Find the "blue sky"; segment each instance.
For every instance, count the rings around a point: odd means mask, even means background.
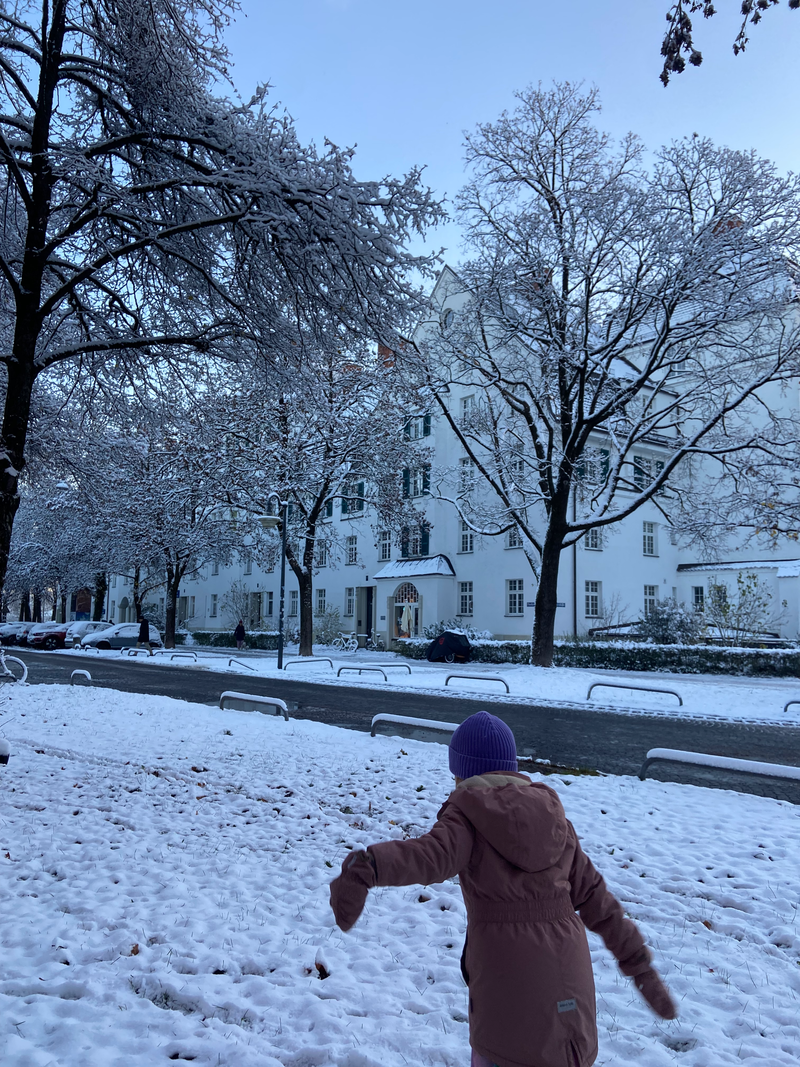
[[[784,170],[800,170],[800,93],[797,80],[800,55],[800,12],[790,12],[785,2],[769,12],[753,32],[746,54],[735,58],[730,47],[738,26],[739,0],[719,0],[720,13],[708,22],[698,19],[696,39],[704,53],[704,65],[673,79],[666,90],[658,80],[666,0],[497,0],[491,5],[470,0],[400,0],[295,0],[281,4],[260,0],[242,0],[240,13],[227,38],[233,61],[232,78],[241,95],[248,98],[258,82],[270,81],[273,96],[294,116],[301,139],[322,145],[325,136],[341,146],[357,144],[355,172],[363,178],[402,173],[414,164],[427,164],[426,179],[439,195],[453,195],[464,182],[462,132],[513,107],[513,90],[541,81],[570,80],[598,86],[604,106],[598,123],[617,137],[631,129],[651,148],[694,131],[734,148],[754,148]],[[448,246],[447,260],[455,265],[461,253],[457,226],[449,225],[434,235],[434,243]]]

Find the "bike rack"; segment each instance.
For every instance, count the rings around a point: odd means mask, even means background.
[[[384,669],[405,669],[409,675],[412,673],[410,665],[406,663],[383,663],[372,665]]]
[[[197,653],[190,651],[175,651],[164,649],[158,649],[151,654],[154,656],[169,656],[171,661],[178,657],[191,657],[195,663],[198,658]]]
[[[287,722],[289,718],[287,703],[278,698],[231,691],[226,691],[221,694],[219,701],[219,708],[227,710],[236,710],[248,712],[258,712],[266,714],[282,715]]]
[[[249,665],[235,658],[231,657],[232,658],[228,658],[228,665],[229,667],[236,664],[252,671],[256,670]]]
[[[10,757],[10,749],[8,743],[2,738],[0,738],[0,765],[7,765]]]
[[[648,751],[639,773],[640,780],[644,781],[649,767],[655,761],[675,762],[726,770],[732,770],[769,777],[790,779],[800,781],[800,766],[780,765],[747,760],[731,757],[669,749],[656,748]]]
[[[346,665],[339,668],[337,672],[337,678],[341,675],[342,671],[358,671],[359,675],[361,675],[362,671],[381,673],[386,683],[388,680],[383,668],[376,666],[350,666]]]
[[[498,682],[504,685],[506,693],[510,693],[510,689],[506,680],[498,676],[480,675],[451,674],[446,677],[445,686],[447,686],[450,680],[454,678],[461,679],[475,680],[491,682]]]
[[[794,704],[800,705],[800,699],[795,699],[788,701],[785,705],[783,709],[784,713],[788,710],[788,708]]]
[[[385,725],[392,727],[400,727],[413,732],[411,739],[424,740],[416,735],[420,733],[429,733],[448,736],[444,738],[438,736],[431,739],[442,743],[449,743],[449,738],[460,724],[420,718],[381,713],[373,717],[371,725],[371,737],[376,736],[376,730]],[[395,734],[400,733],[396,729]]]
[[[594,689],[600,687],[616,689],[624,689],[672,695],[678,700],[679,706],[683,706],[683,700],[679,693],[670,689],[646,687],[645,686],[618,684],[611,683],[595,682],[589,688],[586,699],[589,700]]]
[[[149,657],[154,654],[145,649],[129,648],[124,650],[127,657],[134,656],[144,655]]]
[[[76,669],[71,672],[70,679],[70,685],[76,685],[76,678],[82,678],[86,679],[86,683],[92,683],[92,677],[88,670],[80,669]]]
[[[323,663],[329,664],[331,669],[334,670],[334,665],[331,659],[326,657],[305,657],[301,658],[290,660],[285,663],[283,669],[286,670],[293,665],[304,665]]]

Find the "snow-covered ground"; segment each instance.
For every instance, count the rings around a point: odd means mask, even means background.
[[[151,664],[170,665],[177,669],[200,666],[208,670],[254,676],[433,693],[452,697],[479,696],[487,701],[568,703],[612,711],[631,710],[642,714],[665,715],[742,722],[800,724],[800,680],[785,678],[751,678],[730,676],[599,670],[559,667],[547,669],[522,665],[473,663],[466,666],[431,664],[390,653],[358,652],[354,654],[338,654],[324,646],[318,646],[313,660],[289,656],[292,666],[279,673],[275,654],[222,654],[200,649],[176,649],[173,661],[166,653],[134,660],[145,668]],[[336,677],[340,668],[366,667],[377,664],[392,664],[392,669],[385,669],[386,681],[377,672],[357,674],[353,668]],[[650,686],[677,692],[684,702],[682,707],[673,695],[641,692],[629,686]],[[117,659],[126,652],[98,651],[92,657]],[[476,680],[482,676],[502,677],[508,684],[510,696],[499,682]],[[471,680],[457,679],[445,686],[446,677],[453,672],[474,676]],[[590,685],[602,682],[604,687],[595,690],[590,701],[586,700]],[[788,701],[798,701],[786,711],[782,710]],[[184,654],[189,651],[196,653],[197,662]],[[77,654],[72,650],[60,654],[69,658]],[[605,688],[610,682],[619,688]]]
[[[364,915],[348,936],[336,930],[328,904],[328,886],[349,847],[427,830],[450,787],[444,746],[354,733],[312,722],[216,710],[207,706],[99,689],[39,686],[15,689],[0,710],[13,755],[0,774],[0,1062],[5,1067],[150,1067],[176,1059],[214,1067],[467,1067],[466,990],[458,972],[465,917],[457,884],[373,891]],[[551,778],[586,849],[644,932],[680,1005],[680,1020],[666,1024],[651,1014],[595,937],[590,938],[598,986],[601,1065],[617,1067],[725,1067],[746,1062],[795,1067],[800,1059],[800,808],[772,799],[629,778]]]

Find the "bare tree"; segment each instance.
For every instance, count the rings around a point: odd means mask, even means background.
[[[752,153],[736,153],[695,137],[664,148],[650,173],[643,168],[639,143],[630,136],[617,148],[592,125],[598,97],[567,84],[549,90],[531,89],[519,94],[517,110],[481,127],[467,140],[467,158],[475,174],[458,201],[474,257],[450,283],[439,320],[421,326],[415,355],[406,358],[462,446],[476,483],[436,487],[477,533],[496,536],[514,530],[519,536],[538,583],[532,647],[533,663],[551,665],[560,553],[591,531],[620,522],[649,502],[665,516],[703,455],[733,455],[760,444],[763,421],[760,391],[797,374],[800,333],[792,279],[795,269],[785,254],[800,238],[800,183],[794,175],[784,179]]]
[[[709,0],[675,0],[666,15],[668,26],[661,48],[664,64],[660,78],[666,87],[672,74],[680,74],[685,70],[686,58],[691,65],[698,66],[702,63],[702,54],[694,45],[694,27],[690,16],[698,12],[708,19],[717,13],[717,7]],[[758,24],[766,11],[780,2],[780,0],[741,0],[742,22],[732,46],[735,56],[745,50],[749,40],[750,27]],[[788,0],[788,8],[797,10],[800,6],[800,0]]]
[[[352,152],[329,145],[323,155],[298,143],[291,121],[268,108],[265,88],[245,108],[210,94],[224,78],[227,58],[220,37],[235,6],[234,0],[20,0],[0,5],[0,165],[3,171],[3,230],[0,239],[0,359],[6,372],[0,444],[0,588],[4,579],[37,377],[68,360],[85,376],[110,362],[123,389],[136,386],[132,368],[195,353],[202,358],[232,334],[247,337],[245,295],[253,293],[246,272],[256,269],[261,287],[260,328],[280,339],[283,320],[314,322],[316,314],[374,334],[378,325],[389,334],[414,303],[415,291],[406,274],[417,265],[424,273],[429,261],[404,252],[405,239],[440,216],[416,169],[404,178],[357,182],[350,168]]]

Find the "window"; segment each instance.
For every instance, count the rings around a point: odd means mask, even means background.
[[[355,587],[346,587],[345,592],[344,615],[350,617],[354,615],[355,601]]]
[[[459,582],[459,610],[458,614],[464,616],[473,616],[473,584],[471,581]]]
[[[659,477],[664,468],[664,462],[646,457],[634,455],[633,459],[634,467],[634,483],[637,489],[644,490],[649,487],[652,481]]]
[[[252,557],[249,553],[245,556],[244,563],[244,575],[252,575],[253,564]]]
[[[218,607],[218,594],[211,594],[209,597],[209,617],[213,618],[217,617]]]
[[[459,491],[463,494],[469,493],[473,490],[475,483],[475,462],[469,457],[462,457],[459,461]]]
[[[406,468],[403,472],[403,490],[402,494],[404,498],[413,497],[418,497],[427,494],[430,488],[430,465],[424,465],[418,468]]]
[[[266,608],[265,612],[266,616],[273,616],[273,599],[274,595],[272,591],[270,591],[263,594],[266,599]]]
[[[510,549],[515,549],[522,548],[523,544],[522,538],[517,527],[515,526],[508,531],[506,539],[506,547]]]
[[[348,480],[344,488],[344,494],[341,503],[341,510],[342,514],[357,514],[363,512],[365,507],[364,490],[365,481]]]
[[[475,413],[477,405],[476,404],[476,398],[474,394],[472,394],[462,398],[461,403],[461,412],[462,418],[468,418]]]
[[[211,572],[212,576],[218,576],[220,571],[220,564],[216,561],[212,563]]]
[[[588,618],[598,618],[601,614],[601,587],[602,583],[598,581],[585,581],[585,616]]]
[[[696,612],[704,612],[705,601],[704,586],[692,586],[692,600],[695,613]]]
[[[112,600],[110,603],[110,619],[113,620],[115,615],[116,606],[116,602]]]
[[[520,615],[524,614],[524,605],[523,596],[524,582],[520,579],[515,579],[506,581],[507,603],[507,615]]]
[[[299,611],[299,590],[292,590],[290,593],[289,616],[297,616]]]
[[[357,535],[351,535],[346,538],[346,565],[355,565],[358,561]]]
[[[391,535],[390,531],[380,531],[378,537],[378,557],[380,562],[391,561]]]
[[[332,518],[333,514],[333,510],[334,502],[332,498],[326,501],[324,505],[324,518]]]
[[[111,577],[111,587],[115,589],[117,582],[117,576],[118,575],[114,574]]]
[[[416,526],[403,528],[401,542],[401,557],[406,558],[413,558],[429,555],[429,527],[425,525]]]
[[[655,585],[644,585],[644,615],[647,616],[653,611],[656,605],[658,596],[658,587]]]
[[[431,414],[427,414],[410,418],[405,425],[404,436],[407,440],[417,440],[423,437],[429,436],[431,432]]]
[[[599,551],[603,550],[602,536],[602,532],[600,528],[593,528],[588,530],[585,536],[584,542],[586,550]]]
[[[189,599],[189,618],[194,618],[196,610],[196,597],[192,595]]]
[[[459,551],[462,553],[472,553],[474,549],[474,535],[469,525],[465,520],[460,520],[460,546]]]
[[[328,560],[328,547],[325,541],[317,541],[315,547],[315,566],[318,568],[323,568],[327,566]]]
[[[323,588],[317,588],[316,593],[316,611],[317,615],[323,615],[326,610],[326,590]]]
[[[643,554],[647,556],[657,556],[656,523],[644,521],[643,524]]]

